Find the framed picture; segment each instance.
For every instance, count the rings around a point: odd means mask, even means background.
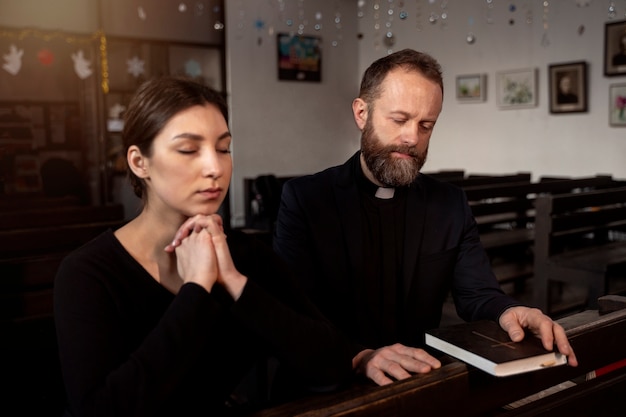
[[[609,118],[610,126],[626,127],[626,84],[610,84],[609,99]]]
[[[536,107],[537,103],[537,70],[534,68],[516,70],[502,71],[496,73],[497,104],[500,109],[515,109]]]
[[[605,25],[605,40],[604,51],[605,55],[604,60],[604,74],[607,76],[613,76],[626,75],[626,20],[607,23]]]
[[[312,36],[296,35],[285,33],[279,33],[277,36],[278,58],[278,80],[284,80],[321,82],[321,38]]]
[[[456,97],[461,102],[484,102],[486,95],[486,74],[474,74],[472,75],[459,75],[456,79]]]
[[[587,63],[583,61],[569,63],[555,64],[549,66],[549,85],[550,113],[564,113],[587,112]]]

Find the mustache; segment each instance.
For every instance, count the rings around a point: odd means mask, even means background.
[[[389,145],[383,148],[383,152],[389,154],[393,152],[396,152],[408,155],[415,158],[419,156],[419,152],[416,146]]]

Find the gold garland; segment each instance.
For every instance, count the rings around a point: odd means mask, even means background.
[[[69,44],[90,43],[99,40],[100,48],[99,46],[102,72],[102,79],[101,86],[104,94],[109,93],[108,74],[107,47],[106,37],[102,29],[90,35],[72,35],[59,31],[44,31],[36,29],[24,29],[18,30],[0,29],[0,38],[6,38],[22,40],[28,37],[33,37],[42,39],[47,42],[57,39],[61,39]]]

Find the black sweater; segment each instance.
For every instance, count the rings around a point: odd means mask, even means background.
[[[351,358],[357,351],[320,314],[298,288],[283,265],[269,248],[243,233],[228,231],[228,242],[235,265],[249,280],[236,303],[217,283],[210,294],[198,284],[186,283],[175,296],[157,283],[123,247],[109,230],[68,256],[63,262],[57,274],[54,299],[55,319],[63,375],[69,402],[68,410],[75,416],[158,416],[220,415],[225,412],[224,404],[233,390],[256,363],[269,356],[275,357],[309,387],[336,386],[351,374]]]

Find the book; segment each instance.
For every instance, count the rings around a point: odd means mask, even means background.
[[[513,342],[505,331],[494,321],[483,320],[428,330],[425,335],[425,341],[427,345],[488,373],[499,377],[508,376],[547,368],[562,365],[567,362],[566,356],[561,354],[557,351],[549,351],[544,348],[539,338],[532,335],[527,334],[521,342]]]

